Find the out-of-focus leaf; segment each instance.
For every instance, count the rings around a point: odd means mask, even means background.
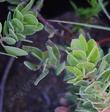
[[[74,50],[82,50],[82,48],[79,40],[77,39],[72,39],[71,44],[71,49]]]
[[[93,63],[97,63],[100,57],[99,51],[98,47],[94,47],[90,53],[87,59],[89,61]]]
[[[38,25],[38,21],[36,17],[34,15],[30,14],[25,14],[24,17],[24,24],[27,25]]]
[[[43,59],[43,55],[41,50],[35,47],[27,46],[23,46],[23,49],[28,52],[33,53],[31,54],[37,58],[42,61]]]
[[[75,67],[70,66],[66,66],[66,68],[69,72],[73,73],[76,77],[81,76],[84,74],[80,71],[81,70]]]
[[[96,40],[90,39],[87,44],[88,46],[87,55],[89,55],[92,50],[95,46],[97,46],[96,42],[94,41]]]
[[[27,35],[31,35],[37,32],[38,30],[39,32],[39,29],[37,25],[24,25],[24,30],[23,34]]]
[[[64,62],[60,64],[56,67],[56,75],[59,75],[65,68],[65,62]]]
[[[78,64],[78,62],[77,58],[76,58],[71,54],[73,53],[69,53],[67,57],[67,63],[72,66],[76,66],[74,65]]]
[[[47,76],[49,72],[47,68],[45,71],[41,73],[39,77],[38,77],[34,83],[34,85],[36,85],[37,86],[41,80]]]
[[[32,63],[28,61],[24,61],[24,65],[28,68],[33,71],[36,71],[38,66],[37,65]]]
[[[109,81],[108,80],[110,77],[110,68],[106,69],[108,70],[104,70],[100,75],[99,73],[98,80],[99,80],[103,82]]]
[[[2,31],[2,25],[0,21],[0,35]]]
[[[35,0],[30,0],[30,2],[20,11],[24,14],[25,14],[31,9],[33,4]]]
[[[7,21],[8,29],[12,29],[14,32],[14,26],[13,26],[11,21]]]
[[[16,18],[20,20],[21,21],[25,20],[24,19],[24,18],[22,14],[18,9],[19,8],[16,8],[13,15],[13,18]]]
[[[22,41],[26,39],[26,36],[20,33],[16,33],[16,37],[17,35],[18,40]]]
[[[3,35],[5,35],[5,37],[8,33],[8,30],[7,21],[4,22],[3,31]]]
[[[48,56],[51,64],[57,64],[58,61],[53,51],[52,47],[48,46],[47,45],[48,52]]]
[[[80,50],[75,50],[71,52],[73,53],[72,54],[77,60],[81,61],[81,60],[85,61],[84,60],[86,61],[87,57],[86,58],[86,53],[84,51]]]
[[[9,36],[13,38],[17,41],[18,41],[18,38],[14,31],[11,29],[9,29]]]
[[[16,42],[17,41],[13,38],[9,37],[5,37],[4,39],[3,37],[3,41],[7,43],[9,45],[14,45]]]
[[[9,21],[13,18],[11,16],[11,12],[9,12],[7,17],[7,21]]]
[[[84,51],[87,51],[87,43],[85,37],[81,34],[80,33],[79,39],[81,46]]]
[[[28,53],[22,49],[10,46],[3,46],[7,53],[15,56],[24,56],[28,55]]]
[[[18,32],[23,32],[24,30],[24,26],[22,22],[18,19],[17,18],[13,18],[12,23],[17,33]]]

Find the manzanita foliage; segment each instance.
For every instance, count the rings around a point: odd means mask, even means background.
[[[110,67],[110,53],[109,53],[104,56],[101,49],[93,39],[89,39],[88,42],[82,34],[81,34],[78,39],[73,39],[69,48],[69,51],[67,51],[67,64],[66,68],[68,72],[73,74],[67,81],[67,83],[73,84],[73,85],[78,87],[79,89],[79,93],[75,93],[77,94],[79,98],[78,99],[79,102],[76,111],[79,112],[98,112],[109,106],[110,106]]]

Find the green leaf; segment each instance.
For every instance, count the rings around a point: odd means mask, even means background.
[[[44,27],[42,23],[38,23],[37,27],[37,31],[39,31],[43,29]]]
[[[59,50],[57,46],[54,44],[54,46],[52,48],[54,53],[58,60],[59,58],[60,60],[61,55]]]
[[[36,71],[37,69],[37,65],[32,63],[28,61],[24,61],[24,65],[28,68],[33,71]]]
[[[90,39],[87,44],[88,46],[87,55],[89,55],[92,50],[95,46],[97,46],[96,42],[94,41],[96,40]]]
[[[8,21],[7,20],[8,29],[12,29],[14,32],[14,25],[13,27],[12,22]]]
[[[84,74],[80,71],[81,70],[75,67],[70,66],[66,66],[66,68],[69,72],[73,73],[76,77],[81,76]]]
[[[99,75],[97,79],[103,82],[109,81],[108,80],[110,77],[110,68],[109,68],[105,70],[100,74]]]
[[[83,50],[80,43],[79,39],[72,39],[71,44],[71,46],[70,46],[72,50]]]
[[[78,58],[76,58],[71,54],[73,53],[69,53],[67,57],[67,63],[72,66],[74,66],[79,63],[77,59]]]
[[[18,58],[16,56],[9,54],[2,52],[0,52],[0,55],[3,55],[15,58]]]
[[[71,84],[76,85],[81,82],[82,78],[83,77],[79,76],[73,79],[68,80],[67,83]]]
[[[23,46],[23,49],[28,52],[33,53],[31,54],[37,58],[42,61],[43,59],[43,55],[41,50],[35,47],[27,46]]]
[[[24,24],[27,25],[38,25],[38,21],[36,17],[34,15],[30,14],[25,14],[24,17]]]
[[[16,5],[19,3],[19,0],[4,0],[7,1],[11,4]]]
[[[24,14],[27,13],[32,7],[32,6],[34,2],[34,0],[30,0],[30,2],[20,11]]]
[[[18,38],[14,31],[11,29],[9,29],[9,36],[13,38],[17,41],[18,41]]]
[[[24,27],[23,24],[19,19],[15,18],[12,20],[12,23],[17,33],[18,32],[23,32],[24,31]]]
[[[99,61],[100,55],[99,50],[97,46],[95,46],[90,53],[87,59],[89,62],[93,63],[97,63]]]
[[[2,32],[2,25],[0,21],[0,35]]]
[[[81,34],[80,33],[79,39],[81,46],[84,51],[87,51],[87,43],[85,37]]]
[[[17,35],[18,40],[22,41],[26,39],[26,36],[20,33],[16,33],[16,37]]]
[[[38,30],[39,32],[39,30],[38,26],[34,25],[24,25],[24,30],[23,34],[27,35],[31,35],[37,32]]]
[[[25,51],[19,48],[8,46],[3,46],[7,53],[15,56],[24,56],[29,54]]]
[[[56,75],[62,74],[61,73],[65,68],[65,62],[62,63],[57,65],[56,69],[55,72],[56,70]]]
[[[85,69],[86,74],[87,73],[93,70],[95,66],[93,63],[87,62],[81,62],[83,63],[79,63],[75,66],[81,70]]]
[[[8,28],[7,21],[4,22],[3,30],[3,34],[5,37],[8,33]]]
[[[48,56],[51,64],[57,64],[58,61],[53,51],[52,47],[48,46],[47,45],[48,52]]]
[[[74,50],[73,49],[72,54],[76,59],[80,61],[83,60],[84,61],[85,60],[86,62],[87,56],[86,58],[86,53],[84,51],[80,50]]]
[[[25,20],[24,19],[24,18],[22,14],[18,9],[19,8],[16,8],[13,15],[13,18],[16,18],[20,20],[21,21]]]
[[[37,86],[39,82],[47,76],[49,72],[48,69],[45,69],[39,76],[34,83],[36,86]]]
[[[17,41],[13,38],[9,37],[5,37],[4,39],[3,37],[3,41],[9,45],[14,45],[16,42]]]
[[[12,17],[11,16],[11,12],[9,12],[7,17],[7,21],[10,21]]]

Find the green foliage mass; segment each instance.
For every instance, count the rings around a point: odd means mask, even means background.
[[[88,39],[90,40],[86,41],[85,37],[81,34],[78,39],[73,39],[71,43],[70,49],[71,50],[67,52],[67,64],[66,68],[69,73],[68,76],[71,72],[73,75],[66,81],[69,83],[79,87],[79,93],[77,93],[80,97],[79,103],[80,101],[80,105],[77,109],[78,112],[85,112],[85,110],[88,112],[96,112],[102,110],[110,105],[110,81],[110,53],[109,53],[104,56],[103,57],[101,49],[93,39]]]
[[[33,12],[32,10],[31,12],[31,8],[33,4],[34,0],[30,0],[30,1],[27,5],[23,5],[22,3],[17,6],[12,15],[10,11],[7,18],[7,19],[4,24],[3,29],[1,23],[0,25],[0,33],[2,33],[1,35],[1,44],[7,53],[14,56],[22,56],[27,55],[26,51],[23,50],[19,48],[14,47],[14,46],[12,47],[8,46],[8,45],[15,45],[17,42],[26,41],[26,36],[29,36],[43,29],[43,25],[37,20],[36,16]],[[7,44],[7,45],[3,45],[6,44]],[[3,33],[2,32],[3,30]],[[3,37],[2,35],[3,34]]]
[[[75,10],[76,15],[77,15],[85,19],[90,20],[92,17],[97,16],[98,16],[98,15],[102,9],[101,8],[100,4],[99,4],[98,0],[87,0],[90,5],[90,7],[86,8],[80,8],[82,7],[78,8],[72,0],[70,0],[70,2],[72,6]],[[104,3],[105,6],[107,3]],[[100,1],[103,2],[103,0]]]

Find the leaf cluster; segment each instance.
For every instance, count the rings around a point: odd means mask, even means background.
[[[36,80],[34,84],[36,85],[45,77],[46,77],[49,72],[50,69],[54,69],[56,75],[59,75],[65,68],[65,62],[60,63],[62,62],[60,62],[61,58],[61,56],[60,52],[58,48],[55,44],[51,42],[51,43],[50,45],[46,45],[46,48],[48,48],[44,51],[39,49],[35,47],[27,46],[23,46],[23,49],[29,53],[41,62],[39,64],[35,64],[29,61],[25,61],[24,63],[30,70],[35,71],[40,70],[38,69],[42,68],[42,71],[38,78]]]
[[[37,20],[36,16],[31,10],[31,8],[33,4],[34,0],[31,0],[27,5],[23,5],[22,3],[17,6],[12,15],[10,11],[7,18],[7,19],[4,24],[5,25],[0,24],[1,28],[0,26],[1,40],[1,44],[7,53],[12,56],[12,55],[15,56],[23,56],[28,54],[27,52],[22,49],[14,47],[11,45],[15,45],[18,42],[27,41],[26,36],[29,36],[33,34],[38,31],[42,30],[43,29],[43,25]],[[6,44],[8,45],[3,45]],[[2,32],[3,30],[3,34]],[[9,46],[10,44],[11,46]]]
[[[75,10],[76,15],[78,15],[78,16],[83,18],[87,20],[89,20],[93,17],[98,16],[98,15],[102,9],[101,8],[100,3],[99,5],[98,0],[88,0],[88,2],[90,6],[91,7],[85,8],[80,8],[82,7],[79,8],[76,6],[74,2],[70,0],[70,2],[72,6]],[[108,3],[104,3],[104,7],[106,4]],[[100,1],[103,2],[103,0]]]
[[[95,112],[100,111],[109,106],[110,104],[110,53],[109,53],[104,56],[102,55],[102,51],[93,39],[88,39],[90,40],[86,41],[85,37],[81,34],[78,39],[73,39],[69,48],[70,49],[67,53],[67,64],[66,68],[68,72],[74,74],[66,81],[69,83],[79,87],[79,92],[77,93],[76,94],[80,96],[79,98],[80,106],[77,108],[78,112],[85,112],[85,110],[88,112]]]

